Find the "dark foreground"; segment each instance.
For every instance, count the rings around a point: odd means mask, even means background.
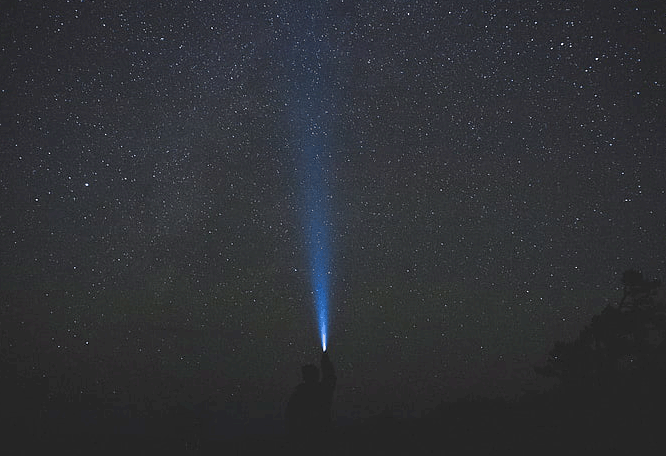
[[[284,435],[248,434],[242,437],[221,438],[213,434],[180,433],[174,429],[169,432],[121,433],[37,433],[25,435],[18,432],[9,439],[18,441],[21,454],[43,454],[55,452],[71,455],[128,455],[141,454],[162,455],[193,454],[246,455],[262,454],[364,455],[441,454],[485,455],[498,453],[550,455],[645,454],[664,451],[662,436],[666,422],[661,399],[648,403],[641,401],[580,398],[576,400],[553,395],[511,404],[502,401],[470,400],[440,405],[419,419],[400,420],[387,413],[372,418],[361,424],[342,427],[334,427],[326,437],[311,441],[296,440]]]

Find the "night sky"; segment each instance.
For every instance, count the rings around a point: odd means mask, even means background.
[[[53,395],[87,394],[123,403],[156,398],[166,404],[192,404],[212,398],[228,416],[242,420],[280,419],[303,364],[318,362],[321,349],[312,286],[312,223],[324,232],[329,304],[329,352],[339,378],[333,406],[338,420],[371,416],[389,407],[408,414],[465,395],[510,395],[539,385],[531,366],[543,360],[555,341],[573,338],[606,305],[621,299],[621,272],[633,267],[662,280],[666,274],[666,9],[662,1],[521,1],[351,2],[112,1],[4,2],[0,18],[0,279],[2,356],[11,361],[22,378],[45,378]]]

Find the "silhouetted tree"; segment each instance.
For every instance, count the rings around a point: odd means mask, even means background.
[[[621,394],[625,397],[640,395],[663,394],[658,383],[666,380],[666,305],[659,280],[647,281],[639,271],[629,270],[623,274],[622,280],[624,287],[622,298],[617,306],[608,305],[600,314],[593,317],[592,322],[581,331],[577,339],[571,342],[557,342],[550,352],[545,366],[534,368],[539,374],[559,379],[561,388],[570,394],[583,393],[593,395]]]

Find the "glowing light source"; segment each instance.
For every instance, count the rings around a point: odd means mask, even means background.
[[[306,153],[304,183],[306,210],[306,234],[309,256],[311,285],[314,301],[317,327],[321,338],[322,349],[326,351],[328,331],[328,322],[330,267],[330,248],[329,229],[327,217],[326,190],[324,171],[321,154],[316,152],[322,147],[315,141],[303,149]]]
[[[289,103],[296,147],[298,152],[297,167],[304,212],[303,225],[308,257],[311,289],[315,311],[315,324],[321,340],[322,350],[326,350],[330,338],[329,323],[329,307],[331,270],[330,203],[328,172],[335,126],[332,117],[335,111],[336,89],[339,85],[334,76],[337,60],[333,63],[330,46],[327,39],[326,1],[304,2],[307,6],[294,21],[304,25],[295,36],[290,54],[293,72],[290,79],[292,97]]]
[[[319,273],[315,272],[315,277],[313,278],[315,285],[315,293],[314,293],[318,327],[321,339],[322,347],[323,351],[326,351],[326,343],[328,328],[328,275],[327,271]],[[324,259],[315,258],[315,261],[327,261]],[[317,271],[318,267],[315,266],[314,270]],[[320,267],[325,265],[323,263]]]

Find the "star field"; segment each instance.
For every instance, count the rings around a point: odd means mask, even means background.
[[[50,378],[53,394],[91,394],[128,401],[157,396],[162,403],[197,402],[212,396],[238,419],[280,415],[302,364],[316,361],[319,343],[309,282],[303,215],[306,204],[298,135],[308,132],[322,140],[332,247],[329,351],[339,377],[334,410],[342,417],[368,416],[391,404],[411,412],[466,393],[512,394],[535,381],[531,365],[544,357],[554,341],[574,337],[596,312],[621,298],[621,272],[632,267],[663,280],[666,224],[666,105],[666,9],[659,1],[524,4],[512,1],[400,2],[268,2],[255,5],[230,2],[62,2],[34,5],[14,0],[1,14],[0,159],[0,230],[3,354],[27,377]]]

